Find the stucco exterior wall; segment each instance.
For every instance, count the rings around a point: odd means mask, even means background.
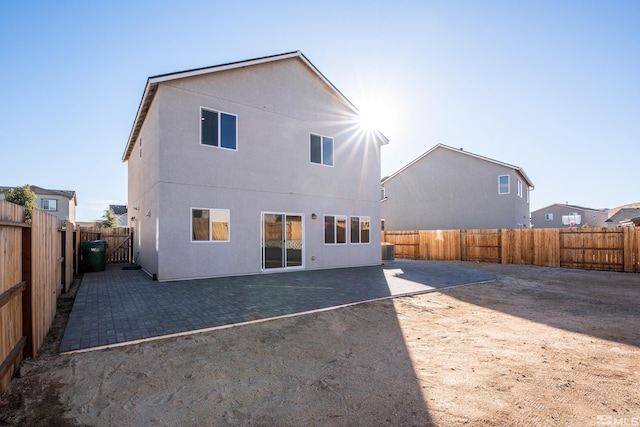
[[[156,274],[158,267],[158,234],[159,230],[157,218],[159,193],[158,189],[159,183],[159,138],[158,107],[160,100],[156,97],[151,105],[135,147],[128,161],[128,208],[129,226],[134,228],[134,256],[149,274]]]
[[[384,182],[386,199],[382,202],[381,211],[386,230],[457,229],[521,228],[529,223],[529,205],[527,197],[527,187],[522,177],[513,169],[448,149],[439,147]],[[498,194],[498,175],[510,175],[510,194]],[[517,179],[523,181],[523,193],[521,198],[517,194]]]
[[[262,265],[261,242],[261,214],[265,212],[300,214],[303,218],[305,247],[303,268],[315,269],[378,264],[380,260],[380,204],[379,200],[380,142],[361,134],[352,118],[354,112],[335,96],[316,75],[299,60],[293,58],[254,66],[161,83],[142,132],[144,162],[136,161],[137,153],[133,152],[129,161],[129,208],[131,217],[133,206],[147,204],[155,207],[140,226],[142,266],[161,280],[260,273]],[[200,145],[200,107],[237,115],[238,136],[237,151]],[[370,244],[324,245],[324,214],[371,217]],[[191,208],[229,209],[230,213],[230,242],[191,242]],[[334,167],[311,164],[309,143],[310,132],[334,138]],[[146,255],[151,241],[157,245],[155,265]],[[157,141],[157,148],[150,160],[145,158],[149,150],[147,140]]]

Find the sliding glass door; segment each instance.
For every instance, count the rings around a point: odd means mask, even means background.
[[[303,232],[303,219],[302,215],[296,214],[274,213],[262,213],[262,268],[267,269],[290,268],[303,267],[303,249],[304,245]]]

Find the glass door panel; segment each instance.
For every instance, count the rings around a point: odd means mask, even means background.
[[[302,266],[302,247],[303,243],[302,232],[302,217],[298,215],[287,215],[285,225],[286,267],[297,267]]]
[[[262,239],[263,269],[280,268],[284,267],[284,261],[283,244],[284,240],[283,231],[283,215],[277,214],[264,214],[263,215],[263,234]]]

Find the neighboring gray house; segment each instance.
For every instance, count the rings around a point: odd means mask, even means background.
[[[40,209],[55,216],[61,220],[75,224],[76,222],[76,214],[77,200],[75,191],[59,190],[46,189],[38,186],[31,185],[30,188],[36,195],[36,206]],[[0,200],[5,200],[5,193],[13,187],[0,187]]]
[[[127,205],[109,205],[109,209],[111,209],[118,218],[118,226],[121,227],[127,227],[128,225],[128,218],[127,216],[128,212]]]
[[[576,228],[585,227],[594,228],[607,227],[606,223],[609,214],[607,209],[596,209],[566,204],[557,203],[537,210],[531,213],[531,223],[534,228]]]
[[[382,180],[382,197],[381,210],[385,230],[422,230],[513,228],[529,227],[529,192],[534,188],[532,182],[521,168],[448,146],[442,144],[438,144],[397,172]]]
[[[606,227],[611,228],[630,226],[640,226],[640,208],[635,207],[633,208],[621,208],[614,214],[606,220]]]
[[[130,226],[135,228],[134,250],[143,269],[159,280],[251,274],[278,271],[372,265],[380,264],[380,147],[389,141],[379,132],[364,132],[358,124],[359,111],[299,52],[284,54],[152,77],[148,79],[123,157],[128,164],[128,202]]]

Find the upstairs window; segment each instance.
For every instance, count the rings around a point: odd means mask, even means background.
[[[321,164],[328,166],[334,166],[334,143],[333,138],[314,134],[310,134],[310,159],[311,163]]]
[[[517,182],[517,193],[518,197],[522,198],[523,194],[523,188],[522,181],[518,179]]]
[[[49,211],[57,211],[57,200],[55,199],[43,199],[42,202],[41,207],[42,205],[42,210]]]
[[[510,184],[509,175],[500,175],[498,181],[499,186],[498,190],[499,194],[509,194],[510,192]]]
[[[211,146],[233,150],[237,150],[237,116],[227,113],[201,108],[201,144]]]
[[[192,208],[192,241],[229,241],[229,220],[230,214],[228,209],[208,209]]]

